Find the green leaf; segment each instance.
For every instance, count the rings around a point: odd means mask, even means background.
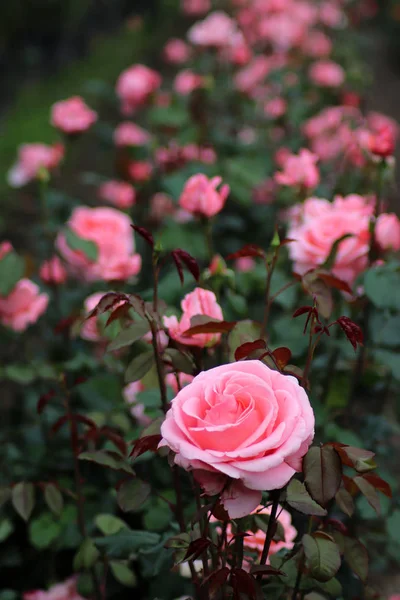
[[[49,547],[58,538],[62,531],[62,527],[60,523],[56,521],[51,513],[46,512],[36,519],[32,520],[29,526],[29,536],[31,544],[38,549],[42,550]]]
[[[33,510],[35,502],[35,495],[33,483],[21,482],[15,485],[12,489],[12,503],[17,513],[27,522]]]
[[[369,562],[367,550],[363,544],[356,539],[345,536],[343,536],[344,542],[344,558],[351,569],[364,583],[368,576],[368,564]]]
[[[387,519],[386,525],[388,534],[391,539],[396,542],[399,542],[400,536],[400,510],[396,509]]]
[[[74,558],[73,563],[74,570],[77,571],[82,569],[87,570],[91,568],[96,562],[99,558],[100,554],[93,541],[91,538],[85,538],[81,544]]]
[[[127,528],[126,523],[119,518],[113,515],[109,514],[100,514],[95,517],[95,523],[98,529],[105,535],[112,535],[117,533],[122,529]]]
[[[176,371],[182,372],[188,374],[193,374],[195,366],[193,360],[190,355],[176,349],[170,348],[165,351],[164,355],[171,360],[173,366]]]
[[[152,502],[150,506],[146,511],[143,518],[143,521],[145,529],[151,531],[163,531],[168,528],[173,520],[173,515],[170,508],[164,501],[159,498],[155,498]]]
[[[234,355],[237,348],[247,342],[253,341],[259,338],[260,334],[260,325],[252,320],[244,320],[237,323],[231,332],[229,333],[227,342],[228,342],[230,361],[232,362],[235,360]]]
[[[364,495],[368,502],[378,515],[380,514],[380,503],[378,494],[376,490],[371,483],[369,483],[366,479],[361,476],[357,476],[352,479],[363,495]]]
[[[4,377],[19,384],[30,384],[36,379],[36,375],[35,370],[31,365],[15,364],[11,364],[6,366],[4,370]]]
[[[138,530],[122,530],[117,533],[103,538],[94,538],[94,542],[97,548],[105,553],[111,558],[127,558],[132,554],[144,548],[150,548],[159,543],[161,537],[157,534]]]
[[[303,468],[305,476],[305,484],[312,498],[322,506],[326,506],[329,501],[334,497],[340,486],[342,475],[342,467],[340,458],[336,451],[330,446],[324,446],[320,447],[314,446],[308,451],[303,460]]]
[[[57,487],[53,484],[46,484],[44,492],[44,498],[47,505],[54,514],[58,516],[61,514],[63,507],[63,498],[61,493]]]
[[[66,228],[64,231],[65,239],[68,246],[73,250],[82,252],[86,256],[88,260],[93,261],[93,262],[97,260],[99,251],[96,243],[90,240],[83,239],[79,237],[76,233],[69,228]]]
[[[0,525],[0,542],[2,542],[8,538],[10,534],[14,531],[14,526],[11,520],[6,518],[6,519],[1,520]]]
[[[103,466],[110,468],[114,470],[121,470],[133,475],[133,471],[127,461],[115,453],[108,452],[104,450],[97,450],[99,451],[85,452],[81,453],[78,458],[81,460],[85,460],[90,461]]]
[[[0,487],[0,509],[11,497],[11,489],[8,487]]]
[[[155,126],[166,126],[176,128],[180,128],[189,123],[189,116],[187,110],[181,106],[170,106],[166,107],[154,107],[149,112],[150,123]]]
[[[319,581],[324,582],[328,581],[335,576],[341,565],[341,561],[339,549],[335,542],[330,537],[325,534],[321,534],[317,533],[313,535],[305,534],[302,539],[302,542],[306,558],[306,564],[310,571],[310,575]]]
[[[379,308],[384,308],[400,310],[400,264],[397,262],[391,262],[381,266],[371,268],[365,273],[364,280],[364,289],[365,293],[375,306]]]
[[[313,499],[309,494],[304,484],[296,479],[292,479],[289,484],[286,493],[286,502],[293,508],[304,514],[319,516],[326,516],[327,511],[316,502]]]
[[[117,493],[117,502],[122,511],[127,512],[140,510],[143,504],[149,496],[151,491],[150,485],[138,479],[134,479],[123,482],[119,487]]]
[[[128,366],[125,375],[125,382],[130,383],[142,379],[147,372],[151,369],[155,361],[154,358],[153,350],[149,350],[141,353],[134,358],[133,359]]]
[[[110,561],[110,568],[114,577],[118,582],[127,587],[135,587],[137,583],[136,577],[134,573],[126,564],[119,562],[114,561]]]
[[[107,351],[114,351],[119,349],[130,345],[136,341],[140,339],[150,330],[150,324],[146,321],[140,321],[131,325],[127,328],[122,330],[116,337],[108,346]]]
[[[18,281],[24,276],[25,266],[24,260],[13,251],[11,251],[4,255],[4,256],[0,261],[0,296],[8,296],[15,286]]]
[[[343,596],[342,586],[340,582],[335,578],[333,578],[326,582],[321,582],[315,581],[316,585],[322,590],[334,598],[339,598]]]

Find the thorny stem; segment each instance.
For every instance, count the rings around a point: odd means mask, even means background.
[[[159,353],[157,337],[157,329],[153,320],[149,320],[149,322],[152,334],[152,343],[154,354],[158,379],[159,386],[161,399],[161,406],[164,414],[167,412],[168,408],[167,390],[166,389],[164,367],[160,353]]]
[[[266,263],[267,271],[266,285],[265,296],[265,303],[263,319],[260,331],[260,337],[265,337],[267,328],[270,309],[272,303],[270,299],[270,290],[272,277],[276,264],[278,257],[278,249],[276,249],[270,264]]]
[[[311,318],[309,334],[309,342],[307,358],[305,367],[303,373],[301,384],[303,388],[307,387],[308,378],[311,367],[314,354],[316,348],[318,344],[321,334],[316,337],[315,341],[313,341],[314,337],[314,329],[316,318],[315,314],[313,313]]]
[[[276,490],[271,492],[272,502],[272,506],[269,520],[263,549],[260,561],[260,565],[265,565],[267,560],[272,540],[275,533],[276,518],[279,504],[280,491]],[[262,581],[262,574],[257,575],[257,581]]]
[[[84,498],[82,488],[82,481],[80,471],[79,456],[79,444],[77,426],[71,408],[69,391],[64,380],[63,384],[65,392],[64,405],[69,424],[70,438],[70,442],[73,455],[75,488],[77,499],[78,523],[78,528],[83,539],[86,539],[87,535],[84,514]],[[101,600],[105,598],[105,585],[102,593],[95,569],[92,567],[90,571],[94,589],[94,595],[97,600]]]

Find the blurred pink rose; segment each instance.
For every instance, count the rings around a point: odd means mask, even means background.
[[[244,93],[251,94],[258,85],[263,82],[265,78],[271,69],[271,66],[269,58],[264,56],[255,56],[245,67],[238,71],[234,78],[234,86],[240,91]]]
[[[189,69],[185,69],[177,74],[173,84],[175,91],[179,94],[184,96],[188,95],[196,89],[204,86],[205,82],[204,77],[195,73]]]
[[[393,155],[395,148],[395,134],[393,130],[390,126],[382,125],[377,132],[369,134],[368,143],[368,148],[372,154],[385,158]]]
[[[204,14],[211,9],[211,0],[181,0],[181,6],[182,10],[186,15],[191,16],[199,16]]]
[[[129,208],[135,204],[136,194],[134,187],[129,183],[122,181],[111,180],[104,183],[98,188],[98,194],[101,199],[112,204],[121,209]]]
[[[77,589],[77,582],[76,577],[72,577],[63,582],[53,585],[47,590],[39,590],[27,592],[22,595],[23,600],[84,600],[84,598],[79,595]]]
[[[400,250],[400,219],[393,213],[383,213],[378,218],[375,227],[375,237],[378,244],[383,250],[387,250],[391,249],[395,251]]]
[[[255,267],[255,262],[253,258],[249,257],[239,257],[235,262],[235,266],[237,271],[245,273],[246,272],[252,271]]]
[[[133,161],[129,164],[128,171],[129,175],[134,181],[141,182],[145,182],[150,179],[153,172],[153,166],[151,162],[147,161]]]
[[[13,247],[11,243],[7,240],[6,240],[0,243],[0,260],[7,254],[12,251],[13,251]]]
[[[339,64],[329,60],[321,60],[312,64],[309,71],[310,80],[317,85],[323,87],[339,87],[344,83],[345,77],[345,72]]]
[[[145,414],[145,408],[144,404],[137,402],[137,394],[145,390],[145,387],[141,381],[137,381],[131,383],[124,387],[123,392],[123,396],[125,400],[130,406],[130,411],[132,415],[137,421],[141,426],[147,426],[151,422],[151,418]]]
[[[157,343],[158,351],[161,352],[168,346],[169,340],[169,339],[167,335],[164,330],[159,330],[156,334]],[[153,344],[152,343],[153,336],[150,330],[149,332],[144,335],[142,339],[149,344]]]
[[[190,42],[195,45],[206,47],[215,47],[219,48],[228,45],[230,40],[237,32],[237,27],[235,21],[230,18],[225,12],[219,11],[215,11],[206,17],[203,21],[199,21],[192,26],[189,30],[187,36]]]
[[[185,210],[191,213],[211,217],[221,211],[224,205],[230,190],[227,184],[222,185],[218,192],[217,187],[222,183],[222,177],[214,177],[210,180],[205,174],[196,174],[189,178],[185,185],[179,200],[180,206]]]
[[[341,7],[338,2],[330,0],[326,0],[320,4],[319,11],[319,18],[320,22],[329,27],[335,28],[339,26],[343,20],[344,15]]]
[[[324,58],[330,55],[332,50],[332,41],[326,34],[321,31],[312,31],[305,39],[303,45],[303,51],[309,56],[313,58]]]
[[[164,47],[163,52],[163,56],[165,60],[169,63],[178,65],[187,62],[189,59],[191,54],[191,50],[189,46],[182,40],[177,38],[173,38],[168,41]]]
[[[297,155],[293,154],[288,155],[283,165],[283,171],[275,174],[275,179],[278,184],[289,186],[300,186],[309,189],[311,189],[317,186],[320,178],[318,169],[316,165],[318,158],[317,156],[306,149],[301,149]]]
[[[67,134],[75,134],[83,132],[87,130],[96,122],[98,117],[96,112],[89,108],[81,97],[75,96],[63,101],[59,101],[52,106],[51,113],[51,124],[55,127]]]
[[[194,470],[194,475],[207,494],[222,494],[221,499],[231,518],[239,518],[247,515],[259,505],[262,491],[282,488],[302,466],[302,459],[314,437],[314,416],[307,394],[294,377],[283,375],[257,360],[247,360],[220,366],[201,373],[175,397],[161,427],[162,440],[159,446],[168,446],[175,454],[175,463],[187,470]]]
[[[104,207],[94,208],[81,206],[75,208],[67,225],[79,238],[92,241],[96,244],[98,251],[97,260],[90,260],[83,252],[69,247],[64,233],[60,232],[57,238],[56,243],[58,249],[73,274],[87,281],[104,280],[108,281],[117,280],[125,280],[139,273],[141,266],[141,256],[135,252],[135,246],[130,218],[125,214],[113,208]]]
[[[114,132],[114,141],[117,146],[142,146],[148,144],[151,138],[150,134],[145,130],[137,125],[133,123],[127,121],[119,124],[116,128]]]
[[[138,107],[146,103],[149,98],[161,85],[161,76],[155,71],[141,64],[136,64],[122,72],[118,79],[116,86],[116,92],[121,102],[123,114],[130,114]]]
[[[206,315],[212,319],[223,320],[223,316],[221,308],[217,301],[215,294],[212,291],[200,288],[196,288],[190,293],[185,295],[181,303],[183,313],[179,322],[176,316],[164,317],[163,321],[165,326],[168,330],[170,337],[183,344],[192,346],[209,347],[214,345],[220,341],[221,334],[208,333],[189,336],[184,335],[185,331],[191,327],[190,319],[197,315]]]
[[[0,297],[0,323],[18,332],[24,331],[29,325],[35,323],[46,310],[49,300],[48,294],[40,293],[40,289],[35,283],[28,279],[20,279],[7,297]]]
[[[285,100],[280,97],[271,99],[264,104],[264,113],[268,116],[272,118],[278,118],[284,115],[287,109],[287,104]]]
[[[301,275],[312,269],[323,264],[328,257],[335,241],[347,234],[352,234],[349,238],[343,240],[339,245],[333,266],[331,270],[335,276],[352,285],[356,277],[367,267],[370,237],[369,232],[369,224],[374,208],[373,204],[368,202],[365,198],[354,194],[346,197],[336,197],[332,203],[327,200],[318,198],[310,198],[302,205],[296,206],[293,218],[288,231],[287,237],[296,240],[288,246],[290,256],[294,263],[294,270]]]
[[[31,143],[20,146],[18,152],[18,160],[9,171],[7,176],[9,185],[13,187],[22,187],[30,181],[37,178],[42,168],[49,171],[57,167],[61,161],[64,155],[64,148],[62,144],[57,143],[52,146],[39,143]]]
[[[174,393],[178,394],[179,389],[178,388],[178,384],[174,373],[168,373],[165,378],[167,386],[171,387]],[[181,389],[185,386],[192,382],[195,376],[189,374],[183,373],[178,373],[179,386]]]
[[[39,274],[42,281],[48,284],[53,285],[58,285],[64,283],[67,279],[67,272],[62,262],[58,256],[54,255],[51,259],[43,262],[40,268]]]
[[[97,316],[92,316],[91,318],[85,319],[81,328],[80,333],[81,338],[88,341],[97,342],[102,342],[106,339],[102,336],[97,319]],[[85,299],[84,304],[84,313],[86,317],[97,305],[103,296],[108,292],[103,291],[101,292],[97,292],[91,295]]]
[[[174,203],[171,197],[164,193],[158,192],[151,198],[150,203],[150,216],[156,220],[161,221],[164,217],[172,215],[174,213],[175,207]]]

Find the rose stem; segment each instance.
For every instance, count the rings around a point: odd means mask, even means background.
[[[260,565],[265,565],[267,560],[270,547],[275,531],[276,517],[278,509],[279,503],[280,490],[274,490],[271,494],[272,501],[272,505],[270,517],[268,523],[265,542],[260,561]],[[257,581],[262,581],[262,574],[257,575]]]
[[[266,262],[267,273],[266,284],[265,299],[265,303],[263,319],[260,331],[260,337],[265,337],[267,328],[269,315],[271,304],[269,296],[270,296],[270,290],[272,277],[276,264],[278,257],[278,249],[276,249],[272,258],[270,265]]]

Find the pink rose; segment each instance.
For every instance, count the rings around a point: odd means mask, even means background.
[[[237,73],[234,78],[234,86],[240,91],[244,93],[251,94],[258,85],[262,83],[271,69],[271,63],[268,57],[259,55],[253,58],[250,63],[240,70]]]
[[[83,252],[69,247],[64,233],[60,232],[56,241],[57,248],[68,265],[71,273],[87,281],[104,280],[108,281],[117,280],[125,280],[139,273],[141,266],[141,256],[135,252],[135,246],[130,218],[125,214],[113,208],[104,207],[94,208],[81,206],[75,208],[67,225],[79,238],[93,242],[97,245],[98,254],[95,260],[89,259]]]
[[[317,85],[323,87],[338,87],[342,85],[345,79],[345,73],[342,67],[333,61],[327,60],[321,60],[316,62],[310,67],[309,74],[310,80]]]
[[[195,45],[206,47],[213,47],[220,48],[228,45],[230,40],[238,31],[236,24],[227,14],[221,11],[216,11],[208,15],[205,19],[194,24],[189,30],[187,36],[190,42]]]
[[[150,205],[150,215],[154,220],[160,221],[166,217],[172,215],[175,210],[175,206],[173,201],[171,197],[164,193],[158,192],[151,198]]]
[[[137,402],[137,394],[145,390],[144,384],[140,381],[136,381],[131,383],[124,387],[123,392],[123,396],[125,400],[130,406],[130,411],[132,415],[137,421],[141,426],[147,426],[151,422],[151,418],[145,414],[145,408],[144,404]]]
[[[302,459],[314,437],[314,416],[307,394],[295,378],[273,370],[260,361],[250,360],[223,365],[203,372],[194,378],[193,382],[181,390],[173,401],[161,428],[162,441],[159,446],[168,446],[175,454],[175,463],[187,470],[192,470],[207,494],[216,494],[224,490],[221,499],[231,518],[239,518],[248,514],[257,507],[261,499],[261,491],[279,489],[286,485],[293,475],[302,468]],[[230,479],[232,484],[225,488]]]
[[[205,174],[196,174],[189,178],[185,185],[179,200],[180,206],[185,210],[191,213],[211,217],[221,211],[224,205],[230,190],[229,186],[225,184],[217,192],[217,187],[221,184],[222,178],[217,176],[210,179]]]
[[[178,388],[178,384],[174,373],[167,373],[165,380],[167,385],[172,388],[173,392],[177,395],[179,390]],[[185,386],[192,382],[194,378],[193,375],[188,374],[184,373],[178,373],[179,386],[181,389]]]
[[[182,10],[186,15],[191,16],[199,16],[204,14],[211,9],[211,0],[181,0],[181,6]]]
[[[38,177],[41,169],[45,169],[49,171],[57,167],[64,156],[64,149],[63,145],[58,143],[51,146],[39,143],[33,143],[29,144],[24,144],[19,147],[18,156],[18,160],[12,167],[8,173],[8,181],[9,185],[16,188],[21,187]]]
[[[98,194],[101,199],[112,204],[121,209],[127,209],[135,204],[136,194],[134,187],[129,183],[121,181],[112,180],[102,184],[98,190]]]
[[[163,57],[168,63],[180,65],[188,61],[190,57],[191,51],[190,47],[182,40],[177,38],[173,38],[168,41],[164,47],[163,52]]]
[[[147,131],[133,123],[126,121],[128,122],[123,122],[117,126],[114,132],[114,143],[118,146],[122,147],[127,146],[142,146],[148,144],[151,139],[150,135]]]
[[[130,114],[138,107],[146,103],[152,93],[153,93],[161,86],[161,76],[155,71],[141,64],[136,64],[122,72],[118,79],[116,87],[116,92],[122,104],[122,110],[124,114]]]
[[[66,100],[57,102],[52,106],[51,113],[51,124],[66,134],[75,134],[83,132],[90,128],[97,120],[97,113],[89,108],[81,97],[77,96]]]
[[[330,38],[324,33],[320,31],[314,31],[309,33],[309,34],[304,41],[303,48],[305,53],[309,56],[315,58],[321,58],[329,56],[332,50],[332,42]]]
[[[287,108],[287,104],[285,100],[280,97],[271,99],[264,104],[264,111],[266,115],[272,118],[279,118],[285,114]]]
[[[306,200],[304,204],[294,207],[293,218],[288,231],[287,237],[296,240],[288,246],[290,256],[294,263],[294,268],[297,273],[302,274],[323,264],[328,257],[335,241],[347,234],[352,234],[349,238],[343,240],[339,245],[332,270],[334,275],[352,285],[355,279],[366,267],[368,263],[369,243],[369,223],[373,210],[373,205],[360,196],[351,195],[346,197],[336,197],[332,203],[325,199],[313,198]]]
[[[370,134],[368,140],[368,148],[372,154],[374,154],[383,158],[386,158],[393,155],[395,148],[396,142],[395,137],[395,133],[393,130],[393,128],[387,125],[383,125],[375,132]]]
[[[51,259],[43,262],[40,268],[39,274],[42,281],[50,285],[57,285],[65,283],[67,279],[67,272],[63,264],[58,256],[54,255]]]
[[[383,250],[387,250],[391,249],[396,251],[400,250],[400,219],[393,213],[386,213],[380,215],[377,220],[375,228],[375,235],[377,243]]]
[[[151,177],[153,170],[153,166],[151,162],[147,161],[132,161],[129,165],[128,169],[128,173],[130,177],[134,180],[138,182],[144,182],[148,181]]]
[[[14,330],[19,332],[23,331],[31,324],[35,323],[46,310],[49,300],[48,294],[40,293],[39,287],[32,281],[26,278],[19,280],[8,296],[4,297],[0,297],[0,322]]]
[[[287,155],[283,165],[283,171],[275,174],[275,179],[278,184],[289,186],[299,186],[311,189],[317,186],[319,182],[319,172],[316,164],[318,160],[317,156],[306,149],[301,149],[298,155],[292,154]]]
[[[187,96],[196,89],[204,86],[204,77],[195,73],[189,69],[185,69],[177,74],[175,78],[173,86],[176,92],[181,95]]]
[[[13,251],[13,247],[11,243],[7,240],[6,240],[0,243],[0,260],[6,255],[10,252]]]
[[[241,257],[236,260],[235,265],[237,271],[245,273],[254,270],[255,266],[255,262],[253,258],[249,257]]]
[[[295,539],[297,535],[297,531],[292,524],[291,514],[280,506],[278,508],[278,522],[283,526],[285,540],[276,541],[273,539],[270,546],[269,557],[284,548],[290,550],[293,548]],[[262,530],[259,530],[254,533],[250,531],[245,532],[248,534],[244,539],[244,550],[246,553],[246,549],[257,552],[258,560],[260,559],[262,554],[266,537],[266,533]],[[250,514],[263,515],[271,515],[271,507],[266,508],[260,505]],[[227,542],[231,541],[233,537],[232,525],[228,522],[227,531]],[[246,557],[243,567],[247,570],[250,570],[253,559]],[[268,559],[267,564],[270,563]]]
[[[77,587],[76,577],[72,577],[61,583],[55,584],[47,590],[39,590],[26,592],[22,595],[23,600],[85,600],[78,594]]]
[[[80,333],[81,338],[93,342],[104,342],[105,338],[103,337],[98,323],[97,316],[92,316],[94,317],[86,318],[84,321],[81,328]],[[107,292],[103,291],[104,292],[97,292],[91,295],[85,299],[84,304],[84,313],[86,317],[97,306],[99,302],[102,298]]]
[[[202,334],[196,334],[191,337],[183,335],[191,326],[190,319],[197,315],[206,315],[212,319],[223,320],[223,316],[221,308],[217,302],[216,296],[212,291],[199,288],[195,288],[194,291],[186,295],[181,303],[183,313],[179,323],[176,316],[164,317],[164,326],[168,329],[170,337],[183,344],[192,346],[207,347],[212,346],[219,342],[221,334],[208,333]]]

